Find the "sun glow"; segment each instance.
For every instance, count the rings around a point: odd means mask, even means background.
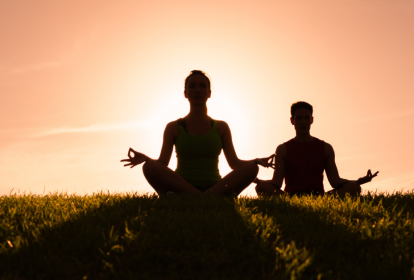
[[[246,124],[246,120],[242,106],[230,97],[230,95],[222,92],[214,92],[207,103],[209,116],[217,120],[221,120],[227,122],[231,130],[234,146],[238,154],[245,149],[248,143],[249,139],[247,132],[245,128]],[[188,100],[180,96],[170,96],[162,101],[162,103],[154,110],[152,115],[146,122],[146,130],[150,139],[149,154],[158,156],[163,142],[163,131],[168,123],[184,116],[188,114],[189,110]],[[223,152],[220,157],[219,168],[222,176],[226,175],[231,170],[226,161]],[[171,159],[169,167],[175,170],[176,164],[175,151]]]
[[[5,1],[7,8],[0,9],[0,21],[7,27],[0,31],[0,36],[6,44],[0,44],[0,52],[5,57],[0,64],[0,90],[2,94],[0,128],[0,194],[9,192],[12,188],[42,193],[43,189],[91,192],[106,189],[113,191],[135,190],[153,192],[139,168],[130,171],[119,163],[129,147],[158,159],[166,124],[188,114],[190,105],[183,95],[185,77],[194,69],[204,70],[211,78],[212,95],[207,104],[209,115],[215,119],[226,121],[230,127],[236,152],[240,159],[247,160],[271,155],[278,145],[294,137],[294,130],[289,121],[291,104],[302,99],[314,105],[315,120],[310,133],[334,146],[341,177],[353,180],[363,175],[368,168],[381,171],[380,176],[364,188],[371,190],[408,190],[412,186],[414,150],[412,146],[413,131],[408,129],[406,119],[413,115],[414,82],[412,78],[414,33],[413,1],[360,1],[357,6],[354,1],[232,1],[124,1],[119,2],[101,1],[97,7],[96,1],[55,1],[52,6],[48,1],[38,0],[35,5],[22,5],[20,1]],[[222,153],[219,165],[221,175],[226,175],[230,170]],[[260,179],[271,179],[271,170],[260,169]],[[169,166],[174,169],[176,160],[174,152]]]

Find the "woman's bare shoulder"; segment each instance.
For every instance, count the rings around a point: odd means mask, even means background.
[[[217,129],[219,133],[221,136],[227,132],[230,131],[229,125],[224,121],[220,120],[215,120],[218,122],[217,125]]]
[[[217,123],[217,127],[225,128],[229,128],[229,126],[225,121],[221,120],[215,120],[219,123]]]
[[[171,134],[176,138],[178,134],[178,127],[177,120],[173,121],[172,121],[167,124],[165,128],[164,134]]]

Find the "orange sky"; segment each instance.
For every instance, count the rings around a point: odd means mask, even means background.
[[[412,190],[414,185],[414,151],[412,147],[414,108],[414,0],[306,1],[63,1],[34,1],[6,0],[0,2],[0,194],[8,194],[11,189],[35,193],[62,191],[81,194],[102,190],[152,192],[139,167],[132,170],[123,167],[119,160],[125,157],[130,146],[155,158],[159,156],[165,124],[186,114],[189,107],[182,94],[184,77],[193,69],[205,70],[212,78],[213,93],[208,105],[211,116],[228,122],[232,131],[237,154],[243,159],[267,156],[274,152],[277,145],[294,137],[294,130],[289,121],[290,104],[301,99],[314,105],[314,123],[311,134],[333,145],[341,178],[356,179],[363,176],[368,168],[381,171],[377,179],[363,187],[367,190]],[[230,170],[224,158],[220,158],[220,169],[223,176]],[[271,171],[261,169],[259,177],[266,179],[271,178]],[[254,194],[252,185],[243,194]]]

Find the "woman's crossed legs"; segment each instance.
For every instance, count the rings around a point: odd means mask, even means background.
[[[149,184],[155,189],[158,194],[164,194],[170,191],[178,194],[187,193],[202,193],[203,192],[194,187],[186,181],[178,174],[166,166],[154,160],[148,159],[143,167],[143,173]],[[248,161],[243,163],[228,174],[217,183],[205,191],[204,193],[230,195],[235,194],[239,195],[243,190],[251,184],[258,174],[258,165],[253,161]]]

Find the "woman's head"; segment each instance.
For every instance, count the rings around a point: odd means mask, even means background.
[[[207,85],[209,90],[211,90],[211,86],[210,79],[205,72],[204,72],[200,70],[192,70],[188,76],[186,77],[185,82],[185,92],[186,90],[190,80],[192,79],[189,79],[195,75],[200,75],[205,77]]]
[[[191,102],[189,103],[195,105],[197,104],[201,105],[202,103],[204,104],[211,95],[211,86],[209,77],[202,71],[198,70],[192,70],[185,80],[185,85],[184,96]]]

